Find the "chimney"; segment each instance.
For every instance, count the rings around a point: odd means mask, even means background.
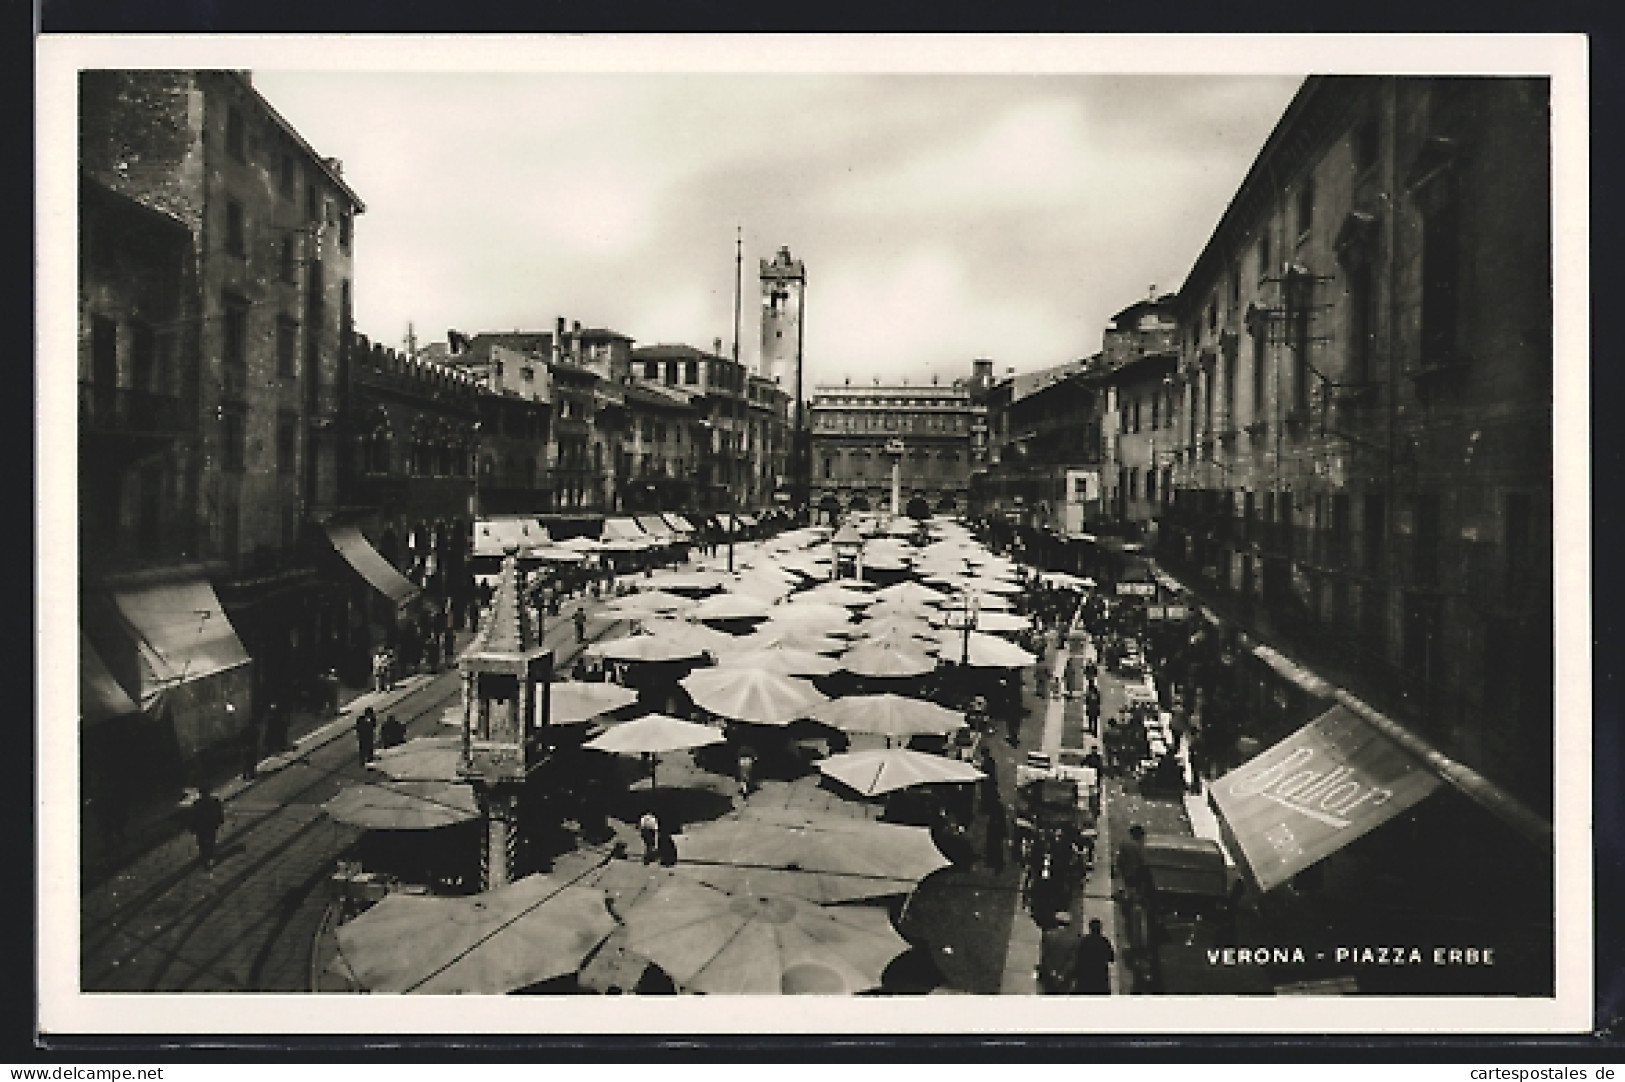
[[[719,356],[722,354],[722,349],[723,343],[720,337],[713,338],[713,352]]]
[[[994,363],[991,359],[975,359],[973,363],[973,382],[979,386],[987,387],[992,385],[994,377],[993,373]]]

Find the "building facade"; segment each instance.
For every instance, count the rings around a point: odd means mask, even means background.
[[[87,260],[82,264],[80,373],[89,401],[85,492],[105,495],[86,503],[82,533],[89,553],[82,593],[94,605],[165,578],[171,591],[206,589],[223,607],[216,626],[252,658],[245,687],[187,705],[187,754],[228,742],[268,695],[302,687],[314,678],[321,590],[307,528],[337,507],[340,401],[352,299],[354,222],[364,205],[343,178],[339,161],[319,155],[254,88],[250,73],[235,71],[102,71],[83,72],[80,83],[80,156]],[[145,439],[140,453],[108,454],[107,427],[174,430],[174,439]],[[169,661],[187,685],[202,679],[179,643]]]
[[[965,508],[971,471],[973,430],[978,416],[985,417],[985,409],[973,403],[970,387],[964,380],[948,385],[833,385],[816,387],[811,404],[809,426],[813,467],[810,504],[825,513],[888,508],[891,500],[893,464],[899,465],[900,510],[915,498],[924,499],[932,511],[955,511]]]
[[[1552,754],[1551,656],[1552,374],[1548,83],[1537,79],[1311,78],[1292,102],[1200,255],[1182,290],[1172,504],[1158,549],[1165,562],[1232,599],[1254,626],[1287,636],[1309,661],[1320,659],[1432,742],[1550,814]]]

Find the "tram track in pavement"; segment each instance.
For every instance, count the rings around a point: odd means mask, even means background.
[[[155,928],[156,935],[135,932],[131,926],[182,884],[195,880],[197,868],[192,861],[168,873],[98,923],[96,940],[82,939],[81,959],[89,959],[119,937],[129,943],[114,959],[103,961],[95,974],[84,974],[82,986],[91,990],[142,951],[155,951],[165,959],[153,975],[155,985],[179,959],[174,948],[163,946],[159,939],[174,939],[176,926],[187,926],[179,938],[180,944],[190,940],[223,900],[242,888],[271,862],[297,846],[327,821],[318,815],[294,829],[266,850],[256,852],[253,863],[221,880],[213,881],[210,888]],[[291,807],[308,805],[310,796],[345,773],[354,773],[353,761],[348,756],[335,758],[331,765],[316,765],[311,756],[344,738],[349,729],[336,725],[330,734],[306,747],[288,766],[304,766],[312,773],[289,793],[280,795],[275,804],[237,827],[225,841],[227,850],[236,848],[288,813]],[[454,682],[450,691],[414,701],[412,697],[434,689],[432,680],[399,701],[413,704],[407,722],[408,727],[433,714],[437,719],[459,692]],[[612,620],[578,643],[569,643],[560,652],[562,665],[571,662],[586,646],[603,638],[619,621]],[[274,907],[254,928],[273,916],[286,926],[294,912],[283,904]],[[227,803],[239,807],[251,806],[250,801],[237,802],[257,787],[249,787],[232,796]],[[220,950],[203,965],[186,961],[200,976],[225,952]],[[262,970],[270,948],[266,945],[256,955],[252,970]],[[321,876],[305,879],[299,892],[302,897]]]

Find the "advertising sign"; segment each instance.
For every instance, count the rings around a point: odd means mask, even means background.
[[[1086,470],[1067,470],[1066,475],[1066,503],[1082,503],[1099,499],[1100,493],[1100,480],[1098,471]]]
[[[1210,800],[1261,891],[1267,891],[1416,804],[1441,783],[1420,761],[1340,704],[1211,785]]]
[[[1155,582],[1121,581],[1116,584],[1116,594],[1120,596],[1130,596],[1155,597],[1157,589]]]

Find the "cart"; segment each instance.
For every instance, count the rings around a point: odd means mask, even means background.
[[[1124,896],[1130,945],[1133,949],[1139,975],[1150,993],[1165,993],[1161,950],[1166,946],[1189,950],[1205,930],[1204,938],[1226,943],[1234,940],[1234,915],[1231,903],[1230,874],[1222,848],[1211,839],[1165,834],[1149,834],[1142,845],[1143,875]]]

